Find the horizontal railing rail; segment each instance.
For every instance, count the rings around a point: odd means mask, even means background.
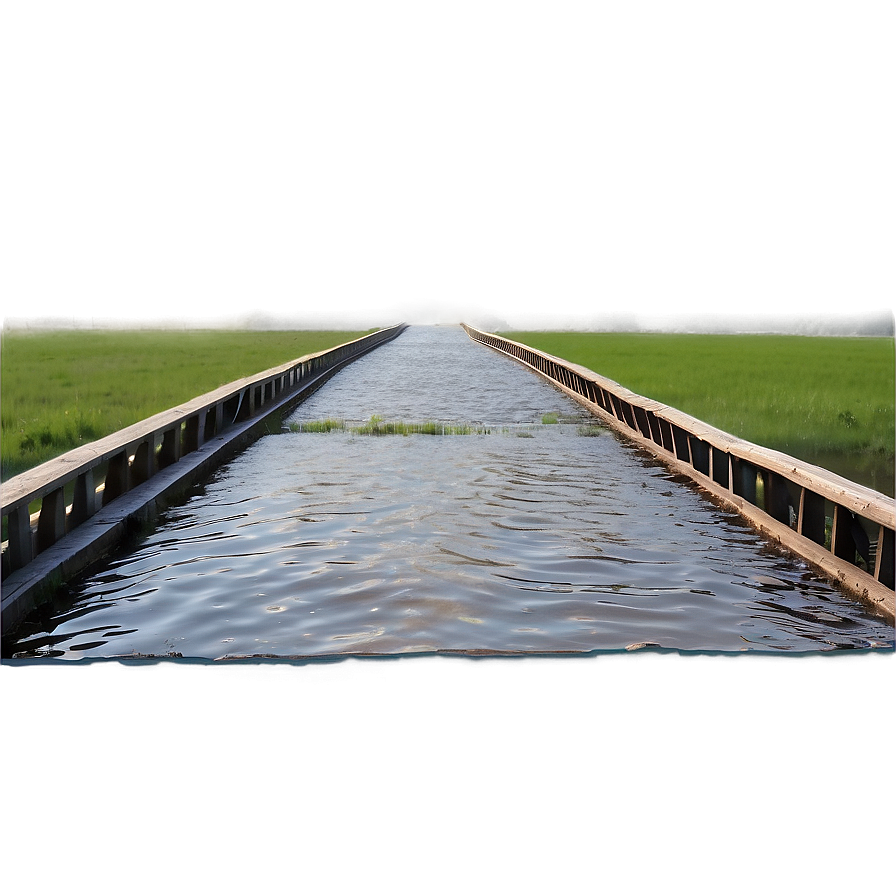
[[[462,324],[469,337],[515,359],[549,379],[607,423],[676,470],[685,474],[715,497],[741,513],[755,527],[840,582],[842,586],[889,617],[894,618],[894,528],[896,524],[896,500],[816,466],[738,438],[671,407],[639,395],[592,371],[520,343]]]
[[[265,414],[266,409],[313,379],[398,336],[407,326],[401,323],[318,353],[310,354],[224,386],[34,467],[2,483],[2,516],[8,536],[3,546],[2,577],[23,568],[107,505],[237,424]],[[39,509],[32,513],[31,506],[40,501]]]

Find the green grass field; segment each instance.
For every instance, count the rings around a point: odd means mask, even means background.
[[[238,379],[252,375],[310,353],[325,350],[365,334],[357,331],[246,331],[212,330],[180,331],[148,330],[131,331],[109,330],[28,332],[6,329],[0,343],[0,456],[3,480],[58,455]]]
[[[890,338],[814,337],[799,336],[632,333],[511,332],[500,334],[596,371],[637,393],[667,404],[732,434],[819,465],[892,496],[894,491],[894,340]]]
[[[892,495],[894,456],[894,340],[881,338],[657,334],[516,332],[504,335],[597,371],[638,393],[672,405],[737,436],[800,457]],[[364,334],[352,331],[62,331],[31,333],[4,330],[0,347],[0,454],[3,480],[46,460],[227,383],[312,352],[323,350]]]

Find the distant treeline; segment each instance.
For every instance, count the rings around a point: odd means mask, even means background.
[[[894,315],[891,309],[861,312],[830,310],[775,312],[771,311],[729,311],[709,310],[685,312],[622,310],[574,314],[553,313],[545,311],[494,312],[485,311],[467,316],[467,322],[473,326],[492,333],[503,330],[585,330],[621,332],[708,333],[796,333],[826,335],[875,336],[892,336],[894,332]]]

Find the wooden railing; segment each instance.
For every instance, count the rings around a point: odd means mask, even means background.
[[[718,500],[735,509],[766,536],[799,555],[889,618],[894,618],[894,524],[896,520],[895,500],[816,466],[735,437],[671,407],[636,394],[597,373],[513,341],[462,324],[470,337],[523,363],[556,384],[600,418],[677,471],[684,473]]]
[[[9,537],[3,546],[3,577],[20,570],[107,505],[233,427],[260,415],[312,380],[394,338],[405,329],[405,324],[384,329],[328,350],[306,356],[230,384],[67,453],[2,483],[2,518]],[[34,503],[39,501],[39,509],[32,513]]]

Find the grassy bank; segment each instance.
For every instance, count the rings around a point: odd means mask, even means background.
[[[515,332],[504,335],[592,369],[645,396],[662,401],[743,438],[800,457],[892,495],[894,452],[894,344],[893,339],[727,335]],[[0,456],[4,479],[55,456],[239,378],[364,335],[354,331],[59,331],[40,333],[4,331],[0,345]]]
[[[767,335],[722,335],[543,332],[511,332],[502,335],[594,370],[635,392],[670,405],[737,436],[820,465],[893,496],[894,435],[894,340],[887,338],[814,337]]]
[[[233,381],[314,352],[325,350],[365,334],[357,331],[240,331],[218,330],[176,331],[147,330],[133,331],[112,330],[29,332],[6,330],[0,343],[0,456],[3,480],[60,454]]]

